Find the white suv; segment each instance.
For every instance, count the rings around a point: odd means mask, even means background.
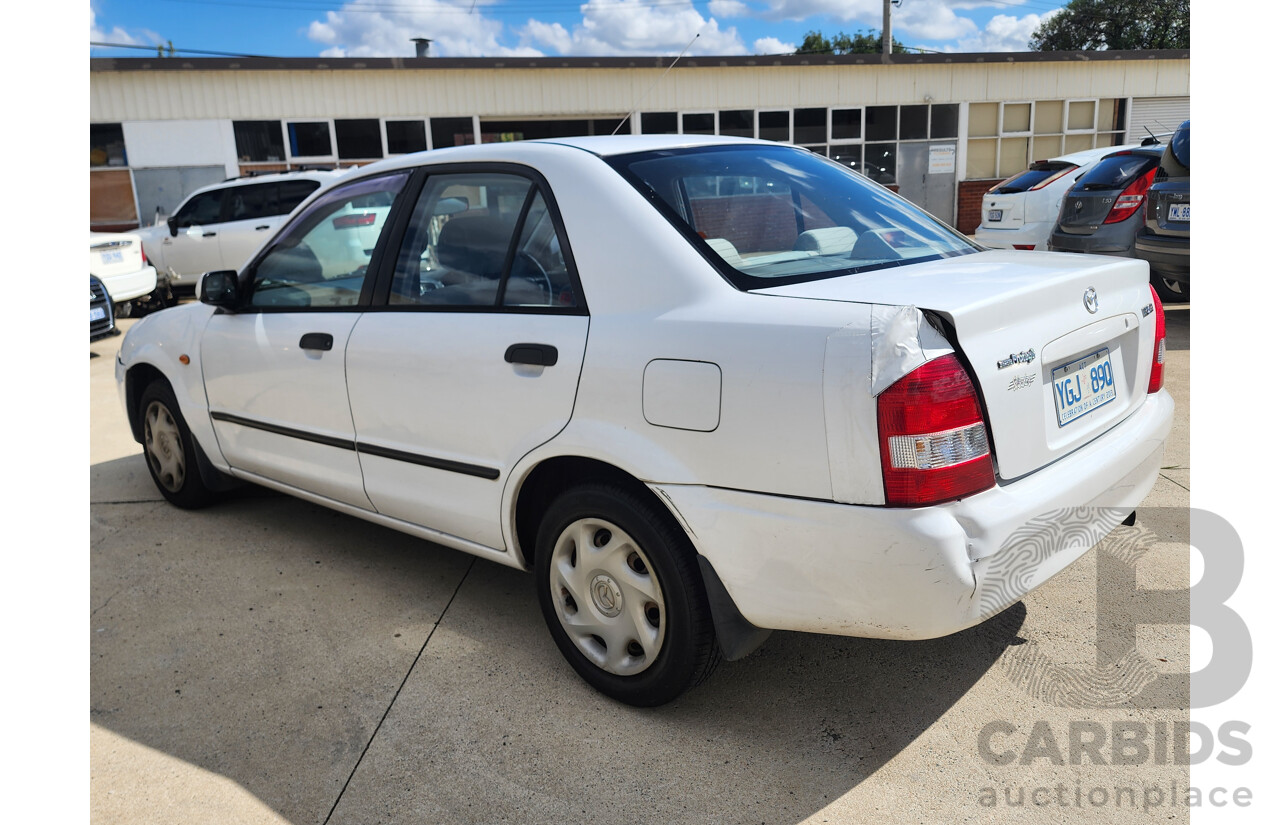
[[[202,273],[217,270],[240,269],[274,232],[288,214],[323,184],[343,175],[349,170],[308,170],[235,178],[197,190],[186,198],[164,225],[140,228],[146,255],[159,272],[167,273],[173,287],[193,287]]]

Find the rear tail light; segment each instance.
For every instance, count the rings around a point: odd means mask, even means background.
[[[1013,248],[1016,250],[1034,250],[1034,244],[1013,244]]]
[[[956,499],[993,487],[995,480],[986,427],[975,388],[956,357],[950,354],[922,365],[884,391],[877,400],[878,425],[885,499],[888,506],[924,506]]]
[[[1147,390],[1149,394],[1157,392],[1163,387],[1163,378],[1166,349],[1166,329],[1165,314],[1161,302],[1152,285],[1151,292],[1156,319],[1155,330],[1155,341],[1149,382]]]
[[[139,251],[141,258],[141,265],[144,267],[148,265],[149,263],[145,252],[145,248],[139,243]]]
[[[1143,206],[1147,192],[1154,181],[1157,168],[1153,168],[1134,180],[1117,198],[1104,222],[1108,224],[1122,221],[1126,219]]]
[[[345,229],[366,226],[372,226],[375,222],[377,218],[376,213],[365,213],[361,214],[352,214],[340,216],[333,219],[332,224],[335,229]]]

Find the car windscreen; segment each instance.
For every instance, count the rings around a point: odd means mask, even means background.
[[[851,170],[805,150],[782,146],[741,145],[675,149],[616,156],[607,160],[739,289],[746,290],[814,280],[975,252],[981,248],[915,206]]]
[[[1006,180],[989,190],[993,194],[1009,194],[1023,192],[1037,188],[1049,182],[1078,167],[1074,164],[1062,161],[1039,161],[1032,164],[1027,171]]]
[[[1158,164],[1155,158],[1147,154],[1126,153],[1107,157],[1083,175],[1075,184],[1072,191],[1081,191],[1122,189],[1139,176]]]

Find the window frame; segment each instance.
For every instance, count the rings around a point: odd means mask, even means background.
[[[368,306],[362,306],[362,311],[379,312],[443,312],[485,314],[501,313],[509,314],[560,315],[586,316],[590,314],[587,299],[573,252],[571,241],[552,188],[544,176],[533,167],[510,162],[467,162],[426,165],[412,168],[413,176],[402,190],[388,220],[388,228],[370,265],[370,272],[374,275],[373,290]],[[534,306],[420,304],[392,304],[390,298],[395,272],[395,264],[408,232],[410,220],[423,191],[432,177],[455,174],[509,174],[529,179],[532,185],[513,231],[512,244],[518,244],[533,193],[541,194],[559,239],[568,277],[576,293],[577,305],[573,307]],[[509,268],[504,268],[503,283],[510,274]],[[393,249],[395,254],[386,254],[388,249]]]
[[[291,118],[281,120],[284,142],[285,162],[291,164],[337,163],[337,155],[336,138],[333,118]],[[308,124],[310,123],[325,123],[328,129],[329,151],[328,155],[294,155],[292,149],[292,142],[289,131],[289,127],[294,124]]]

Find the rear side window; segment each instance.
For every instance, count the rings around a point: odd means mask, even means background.
[[[275,209],[279,210],[274,214],[288,214],[319,187],[319,182],[312,180],[283,181],[279,185],[279,200]]]
[[[1041,161],[1032,164],[1028,170],[1004,181],[989,191],[994,194],[1009,194],[1023,192],[1042,187],[1079,167],[1073,164],[1062,161]]]
[[[1107,157],[1082,176],[1073,187],[1073,191],[1081,191],[1115,189],[1122,189],[1138,177],[1157,165],[1156,159],[1147,155],[1135,154],[1121,154]]]

